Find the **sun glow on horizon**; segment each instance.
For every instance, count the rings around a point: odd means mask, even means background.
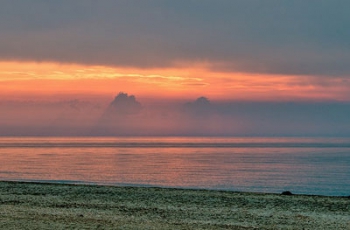
[[[44,62],[29,62],[1,61],[0,66],[0,85],[1,95],[62,95],[66,94],[103,95],[113,95],[120,91],[128,92],[137,96],[145,97],[182,99],[203,96],[218,100],[303,100],[350,100],[350,96],[347,90],[350,86],[350,82],[337,78],[322,78],[321,82],[318,77],[306,76],[299,76],[243,73],[235,72],[220,72],[211,70],[209,65],[194,65],[166,68],[152,68],[144,69],[140,68],[85,65]]]

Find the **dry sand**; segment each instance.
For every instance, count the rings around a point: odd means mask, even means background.
[[[9,182],[0,182],[0,229],[7,229],[350,229],[350,197],[331,197],[296,195],[288,196],[284,195],[197,190],[154,188],[97,186],[29,183]]]

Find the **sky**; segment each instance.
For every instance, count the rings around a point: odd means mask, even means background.
[[[40,0],[25,1],[15,0],[0,0],[0,135],[218,135],[350,135],[348,115],[350,103],[350,21],[350,2],[345,0],[312,0],[308,1],[294,0],[188,0],[184,1],[162,0],[104,0],[100,1]],[[132,94],[142,109],[136,114],[107,116],[120,92],[126,93],[128,99]],[[196,104],[199,97],[205,97],[209,103],[200,106]],[[202,113],[192,112],[206,106],[207,115],[197,118]],[[117,111],[127,108],[122,106]]]

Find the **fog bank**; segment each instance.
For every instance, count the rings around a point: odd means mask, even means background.
[[[154,103],[143,104],[136,96],[120,93],[108,103],[101,103],[77,100],[68,100],[51,102],[35,101],[0,101],[0,136],[156,136],[160,135],[187,136],[197,135],[202,136],[350,136],[350,103],[326,102],[216,102],[202,96],[186,103],[163,102],[158,104]]]

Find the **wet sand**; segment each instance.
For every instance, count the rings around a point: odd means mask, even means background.
[[[329,197],[321,196],[268,194],[199,190],[158,188],[97,186],[12,182],[0,182],[0,229],[350,229],[350,197]]]

